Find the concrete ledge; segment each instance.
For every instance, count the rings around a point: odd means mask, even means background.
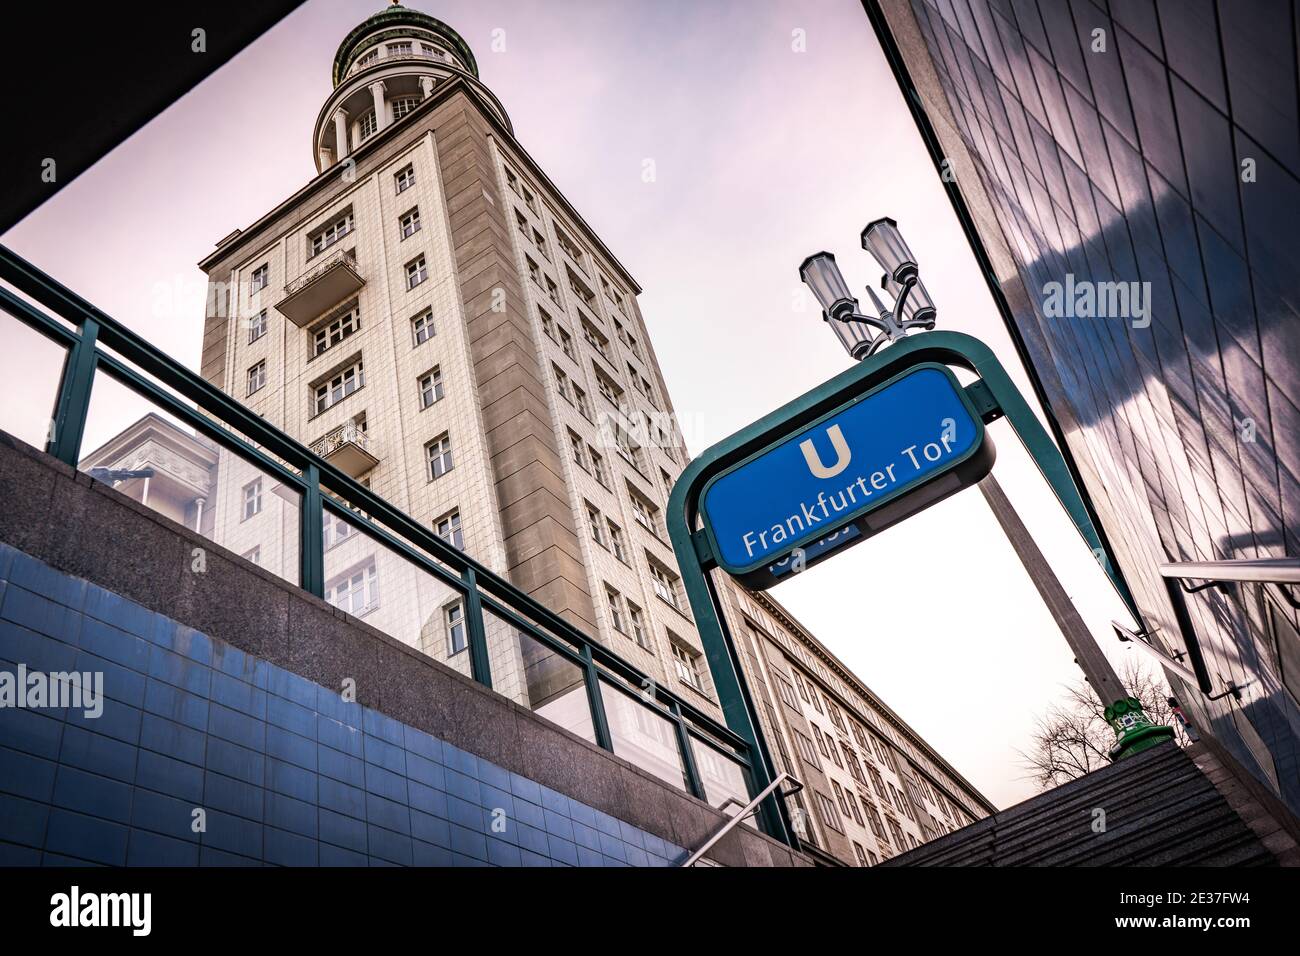
[[[0,540],[50,565],[115,592],[150,609],[326,687],[341,688],[344,678],[355,680],[358,702],[683,847],[694,848],[726,821],[719,811],[484,687],[125,496],[0,431],[0,489],[7,503],[0,511]],[[807,866],[811,860],[742,825],[710,851],[712,861],[731,866]],[[205,551],[206,572],[190,570],[195,548]]]

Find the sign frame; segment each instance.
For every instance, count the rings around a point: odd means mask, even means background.
[[[753,758],[747,783],[752,798],[776,778],[773,757],[759,728],[758,712],[739,663],[740,657],[710,571],[720,568],[715,546],[704,528],[698,527],[703,491],[711,480],[763,450],[797,435],[810,425],[918,364],[934,363],[973,371],[980,378],[961,389],[984,425],[1006,417],[1129,610],[1141,621],[1137,607],[1110,551],[1100,537],[1061,453],[990,348],[974,336],[952,331],[928,331],[907,336],[710,447],[688,464],[673,487],[665,516],[669,533],[726,725],[750,745]],[[757,807],[762,829],[794,848],[800,845],[783,798],[774,792]]]
[[[981,413],[948,365],[933,361],[922,361],[906,367],[804,425],[797,432],[779,437],[740,461],[715,474],[707,480],[699,494],[699,512],[702,529],[719,568],[755,591],[769,588],[783,580],[785,575],[769,570],[799,551],[855,526],[858,532],[840,544],[808,557],[801,567],[809,568],[979,481],[991,471],[996,455],[995,445],[986,431]],[[707,508],[708,496],[718,483],[807,432],[816,429],[924,369],[932,369],[944,375],[976,429],[974,442],[956,457],[919,479],[879,494],[871,502],[846,512],[834,521],[828,521],[818,536],[781,549],[744,565],[731,564],[725,557]],[[930,496],[914,510],[901,510],[885,521],[867,522],[866,518],[889,505],[924,496],[943,478],[951,473],[957,476],[958,484]]]

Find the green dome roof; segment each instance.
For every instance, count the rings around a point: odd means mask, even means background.
[[[333,84],[337,86],[359,49],[360,44],[365,37],[382,29],[406,27],[417,27],[435,34],[460,57],[474,76],[478,77],[477,65],[473,54],[466,42],[453,28],[432,16],[394,4],[368,18],[350,32],[338,48],[333,64]]]

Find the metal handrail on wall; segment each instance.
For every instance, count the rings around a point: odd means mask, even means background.
[[[595,741],[602,749],[616,752],[602,696],[602,683],[618,688],[674,726],[687,791],[707,801],[706,789],[694,757],[693,744],[705,745],[740,766],[753,797],[752,755],[743,739],[591,637],[364,486],[1,244],[0,279],[72,324],[70,328],[1,286],[0,309],[67,349],[46,451],[70,466],[77,467],[96,371],[105,373],[203,435],[259,467],[302,496],[300,527],[300,588],[318,597],[324,597],[324,511],[329,511],[457,591],[463,598],[472,678],[492,688],[484,608],[582,670]]]
[[[788,780],[794,785],[793,789],[780,793],[782,799],[800,792],[804,785],[783,770],[776,778],[733,815],[680,865],[684,868],[692,867],[715,845],[728,833],[746,819],[756,815],[762,801],[781,787],[782,783]],[[731,798],[723,803],[718,809],[723,810],[732,805],[740,805],[741,801]]]

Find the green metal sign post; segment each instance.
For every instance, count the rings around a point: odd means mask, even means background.
[[[776,777],[773,762],[758,725],[757,710],[739,666],[739,654],[723,616],[710,572],[718,568],[753,590],[772,586],[789,570],[799,571],[981,479],[992,466],[993,452],[982,426],[1006,417],[1091,550],[1101,557],[1104,572],[1136,619],[1142,620],[1132,596],[1106,551],[1060,452],[989,347],[969,334],[935,330],[905,337],[708,449],[689,464],[673,488],[667,514],[668,528],[727,726],[751,747],[751,795],[756,795]],[[927,366],[944,370],[957,394],[945,419],[954,432],[946,438],[915,433],[913,448],[931,445],[954,453],[927,471],[918,452],[908,451],[901,473],[883,467],[849,496],[844,488],[834,517],[823,495],[816,510],[803,501],[795,508],[784,507],[799,497],[799,489],[781,487],[798,472],[796,449],[802,452],[813,477],[835,476],[852,452],[845,430],[870,442],[883,415],[906,414],[907,395],[892,390]],[[1173,737],[1173,730],[1147,722],[1135,698],[1122,698],[1106,708],[1118,738],[1111,757],[1119,759]],[[759,809],[764,830],[794,845],[785,803],[774,793]],[[827,468],[808,434],[828,428],[840,460]],[[766,529],[745,530],[768,503],[779,519]],[[962,388],[947,369],[954,366],[976,373],[980,378]],[[969,419],[973,435],[963,441],[957,426]],[[926,393],[925,400],[933,403],[941,388]]]

